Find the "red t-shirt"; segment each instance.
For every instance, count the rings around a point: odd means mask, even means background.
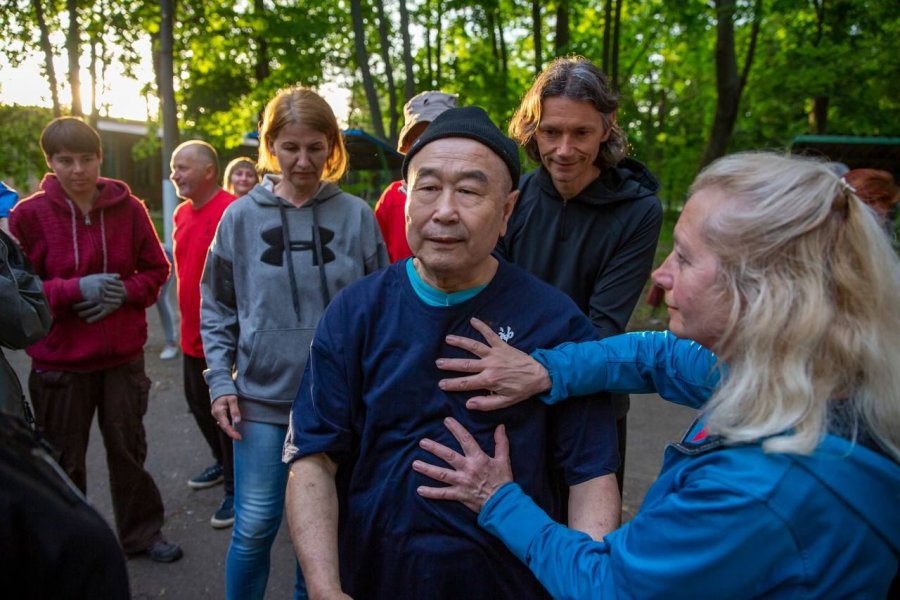
[[[374,210],[376,218],[379,223],[387,248],[390,259],[392,263],[411,256],[413,254],[407,242],[405,227],[405,204],[407,195],[399,189],[403,185],[403,181],[395,181],[385,190],[376,205]]]
[[[199,209],[195,209],[190,201],[183,202],[174,210],[173,251],[177,281],[177,293],[181,318],[181,348],[185,355],[203,358],[204,354],[200,332],[200,284],[208,250],[213,239],[219,222],[226,207],[237,198],[225,190],[221,190]]]

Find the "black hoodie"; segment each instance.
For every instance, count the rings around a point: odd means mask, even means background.
[[[541,167],[525,175],[520,182],[521,192],[506,233],[497,246],[497,253],[568,294],[591,320],[600,338],[622,333],[652,269],[662,220],[662,209],[656,193],[660,184],[640,162],[625,157],[615,168],[607,168],[578,195],[566,201],[559,195],[547,170]]]

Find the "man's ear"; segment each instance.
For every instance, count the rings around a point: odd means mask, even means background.
[[[521,191],[517,189],[512,191],[507,195],[502,208],[502,224],[500,233],[500,237],[505,235],[507,228],[509,219],[512,213]]]
[[[613,127],[616,123],[617,119],[616,113],[615,111],[605,117],[604,122],[606,126],[601,144],[607,142],[611,134]]]

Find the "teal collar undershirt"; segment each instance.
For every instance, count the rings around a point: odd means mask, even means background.
[[[464,302],[474,297],[484,289],[486,285],[477,286],[469,289],[451,293],[445,293],[425,283],[419,275],[413,264],[413,258],[408,258],[406,264],[406,272],[412,287],[418,297],[425,303],[430,306],[439,307],[447,307],[456,305]]]

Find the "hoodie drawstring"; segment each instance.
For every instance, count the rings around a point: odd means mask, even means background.
[[[105,229],[105,211],[101,207],[100,212],[100,217],[101,239],[102,246],[103,264],[103,272],[106,273],[108,272],[108,260],[107,243]]]
[[[70,209],[71,217],[72,235],[75,265],[75,271],[79,271],[80,261],[77,234],[77,221],[76,223],[77,216],[75,210],[74,204],[70,199],[66,198],[66,202]]]
[[[71,199],[65,198],[66,202],[70,209],[72,231],[73,249],[75,264],[75,270],[78,271],[80,266],[80,258],[77,234],[77,218],[76,207]],[[105,211],[101,207],[100,212],[100,225],[102,256],[102,273],[108,273],[108,251],[105,227]],[[84,219],[86,224],[90,224],[89,215],[85,215]]]
[[[284,247],[285,259],[288,269],[293,306],[298,322],[301,320],[301,316],[299,294],[297,286],[294,267],[291,252],[291,245],[288,225],[285,207],[280,201],[278,205],[281,220],[282,238],[282,242]]]
[[[318,220],[318,208],[319,202],[314,199],[313,206],[313,241],[316,254],[323,300],[323,308],[328,306],[330,302],[330,293],[328,289],[325,270],[324,249],[322,244]]]
[[[289,227],[285,205],[279,202],[279,209],[285,257],[287,264],[293,305],[296,317],[300,322],[301,316],[299,292],[292,257]],[[318,218],[318,202],[313,200],[313,222],[312,231],[313,251],[315,255],[320,277],[320,289],[324,308],[330,303],[330,293],[328,288],[324,262],[324,251],[319,233]]]

